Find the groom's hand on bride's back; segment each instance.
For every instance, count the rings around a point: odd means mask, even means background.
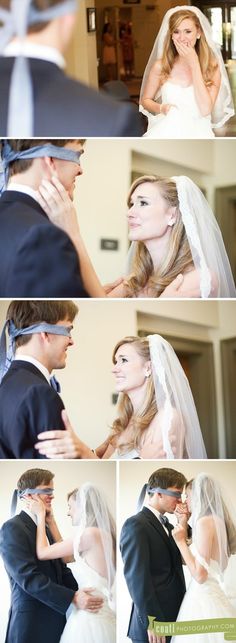
[[[73,602],[77,609],[85,610],[91,612],[98,612],[102,607],[104,601],[102,597],[99,597],[93,594],[94,588],[89,587],[82,590],[78,590],[75,594],[72,602]]]

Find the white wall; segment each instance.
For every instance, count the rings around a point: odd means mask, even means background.
[[[62,388],[62,397],[73,425],[82,439],[94,448],[105,439],[115,414],[115,408],[110,397],[115,390],[113,377],[111,373],[112,363],[112,352],[117,341],[128,335],[136,335],[138,330],[142,325],[142,315],[145,314],[145,329],[149,325],[151,331],[189,338],[213,342],[215,359],[217,395],[217,411],[219,431],[220,457],[225,457],[223,399],[221,375],[220,350],[220,340],[235,336],[236,320],[236,303],[232,301],[196,301],[166,302],[162,300],[129,300],[123,301],[115,300],[79,301],[79,317],[75,320],[73,334],[74,346],[69,348],[66,369],[56,373]],[[0,328],[3,325],[9,301],[0,301]]]
[[[82,160],[84,175],[78,179],[74,201],[78,212],[78,216],[82,234],[95,267],[103,283],[107,283],[124,272],[126,255],[128,246],[126,212],[127,212],[126,199],[131,180],[131,171],[171,176],[177,174],[186,174],[206,190],[210,205],[214,209],[214,189],[223,185],[232,185],[236,181],[235,164],[236,140],[194,141],[194,148],[192,141],[157,141],[141,139],[102,139],[89,139],[85,146],[85,153]],[[117,239],[119,243],[119,251],[100,250],[100,238]]]
[[[150,462],[134,462],[120,462],[119,469],[119,500],[118,509],[119,521],[117,526],[119,532],[125,520],[136,512],[136,503],[143,485],[148,479],[152,472],[157,469],[163,467],[163,461],[156,461],[155,464]],[[204,465],[198,461],[185,462],[183,461],[178,463],[174,462],[168,462],[168,466],[182,472],[188,480],[194,477],[201,472],[205,472],[217,479],[228,498],[232,507],[236,508],[235,500],[236,471],[234,462],[225,462],[211,461],[204,462]],[[119,630],[118,643],[128,643],[129,639],[126,637],[131,605],[131,601],[123,574],[123,564],[119,555],[118,566],[119,599],[118,606],[118,618]],[[236,595],[236,557],[232,555],[226,575],[227,589],[235,605]],[[188,573],[186,575],[186,583],[189,583],[190,577]],[[173,516],[168,516],[173,524],[175,523]]]
[[[102,490],[106,497],[110,508],[114,516],[116,515],[116,467],[114,462],[85,462],[81,461],[71,462],[46,462],[40,461],[40,468],[45,469],[49,469],[55,476],[54,482],[55,492],[55,498],[53,502],[54,514],[63,537],[66,538],[74,535],[71,525],[71,520],[67,515],[67,493],[78,487],[85,482],[90,482],[98,486]],[[24,471],[35,467],[35,461],[19,462],[6,461],[0,463],[0,478],[2,482],[0,493],[0,527],[9,517],[12,494],[16,486],[17,481]],[[3,565],[1,557],[0,560],[0,584],[1,590],[0,613],[0,642],[3,643],[7,621],[7,617],[10,601],[10,591],[8,578]],[[22,507],[22,502],[19,500],[16,513],[19,513]]]
[[[98,87],[97,62],[97,56],[96,33],[87,31],[87,7],[94,7],[96,3],[92,0],[78,1],[78,11],[76,19],[76,23],[74,33],[69,47],[65,57],[66,59],[66,72],[77,80],[96,88]]]

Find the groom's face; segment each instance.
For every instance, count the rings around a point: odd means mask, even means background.
[[[37,497],[42,501],[44,505],[46,510],[46,514],[50,513],[51,511],[51,507],[52,501],[54,497],[53,491],[54,489],[54,483],[52,479],[49,483],[50,484],[45,484],[37,485],[37,489],[48,489],[48,488],[52,489],[52,493],[48,494],[50,495],[41,494],[37,494]],[[34,499],[34,497],[32,494],[32,499]]]
[[[161,506],[161,507],[164,511],[165,512],[170,513],[170,514],[175,512],[176,506],[182,502],[181,499],[182,498],[178,499],[170,495],[164,494],[157,494],[161,496],[160,500]],[[182,494],[183,488],[171,487],[167,488],[167,492],[169,488],[170,491],[178,492]]]
[[[82,165],[72,161],[67,161],[60,159],[53,159],[54,168],[57,176],[63,185],[72,201],[75,187],[76,179],[81,175],[83,171],[81,166]],[[83,153],[83,147],[80,142],[75,140],[74,142],[70,141],[65,146],[65,148],[74,151]]]

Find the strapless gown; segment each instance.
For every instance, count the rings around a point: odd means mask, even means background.
[[[192,553],[197,557],[199,561],[208,570],[208,578],[204,583],[200,584],[192,578],[181,605],[177,621],[185,621],[221,618],[236,618],[236,611],[226,595],[220,581],[220,572],[218,563],[212,559],[208,566],[198,553],[195,547],[192,544],[191,549]],[[189,634],[175,636],[171,638],[171,643],[225,643],[224,633],[217,633]]]
[[[84,561],[82,557],[75,552],[75,563],[73,567],[73,573],[78,583],[79,589],[91,587],[95,589],[94,594],[103,596],[104,601],[103,606],[99,612],[94,614],[87,611],[74,608],[69,617],[61,637],[60,643],[115,643],[116,639],[116,620],[114,611],[110,608],[108,600],[108,593],[107,580],[101,576]]]
[[[211,119],[210,115],[205,117],[201,115],[195,98],[193,85],[183,87],[168,80],[163,84],[162,88],[161,97],[162,103],[174,104],[177,107],[171,107],[167,115],[160,114],[156,115],[148,114],[148,129],[144,137],[155,139],[196,139],[213,138],[215,137],[211,127]]]

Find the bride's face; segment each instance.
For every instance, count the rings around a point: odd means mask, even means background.
[[[192,509],[191,502],[192,495],[192,491],[191,488],[188,487],[186,490],[186,502],[189,513],[191,513]]]
[[[115,363],[112,369],[112,373],[115,375],[116,389],[119,392],[124,392],[128,393],[144,386],[148,375],[150,374],[150,362],[146,362],[137,352],[131,344],[124,344],[118,348],[115,357]]]
[[[169,206],[167,202],[163,197],[156,183],[145,182],[137,186],[131,196],[130,202],[131,204],[128,213],[129,237],[130,241],[147,241],[153,239],[161,238],[168,233],[175,220],[174,208]]]
[[[196,41],[200,35],[200,31],[196,26],[193,20],[189,18],[182,20],[178,27],[176,27],[172,35],[173,42],[184,44],[188,46],[195,47]]]

